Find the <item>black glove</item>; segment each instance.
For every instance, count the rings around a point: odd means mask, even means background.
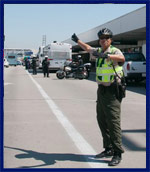
[[[118,62],[119,67],[120,66],[123,66],[124,64],[124,62]]]
[[[74,33],[71,38],[73,41],[77,43],[79,39],[75,33]]]
[[[102,53],[97,52],[99,51],[93,51],[92,55],[93,53],[93,56],[96,56],[98,58],[105,58],[103,59],[108,58],[108,54]]]

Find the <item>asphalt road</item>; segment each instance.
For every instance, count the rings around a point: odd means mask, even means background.
[[[145,168],[146,166],[146,89],[141,85],[131,85],[127,87],[127,95],[122,104],[122,109],[121,120],[123,144],[125,151],[122,162],[116,167],[108,167],[107,164],[111,159],[110,158],[94,159],[94,155],[102,151],[103,151],[102,137],[96,121],[96,95],[97,85],[93,78],[92,73],[89,80],[68,79],[58,80],[56,77],[55,73],[51,73],[49,78],[44,78],[41,72],[36,75],[29,73],[21,66],[4,68],[4,168]]]

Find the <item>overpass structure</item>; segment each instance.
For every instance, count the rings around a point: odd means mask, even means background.
[[[113,33],[113,44],[120,49],[125,52],[130,51],[128,50],[133,51],[143,52],[146,58],[146,6],[143,7],[138,9],[113,20],[106,23],[93,28],[93,29],[86,31],[83,33],[77,35],[82,41],[94,47],[99,47],[98,42],[98,38],[97,34],[100,29],[105,28],[109,28]],[[62,41],[64,42],[72,44],[74,54],[85,54],[85,52],[75,43],[69,37],[69,39]]]

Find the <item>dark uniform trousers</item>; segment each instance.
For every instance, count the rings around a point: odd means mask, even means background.
[[[33,74],[37,74],[36,66],[33,66]]]
[[[98,124],[100,128],[102,134],[103,140],[103,147],[106,148],[113,148],[114,151],[119,153],[123,153],[124,151],[122,147],[122,143],[121,130],[120,122],[121,106],[121,101],[123,100],[118,100],[116,97],[116,88],[114,84],[111,84],[111,86],[107,86],[99,85],[97,92],[97,118]]]

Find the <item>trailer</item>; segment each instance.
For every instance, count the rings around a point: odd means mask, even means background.
[[[42,61],[44,60],[45,56],[48,56],[48,61],[49,59],[50,63],[49,69],[52,70],[56,70],[60,69],[60,67],[64,65],[65,60],[72,61],[72,45],[67,43],[62,43],[54,42],[44,47],[42,45],[39,49],[38,55],[39,59],[39,68],[42,68]]]

